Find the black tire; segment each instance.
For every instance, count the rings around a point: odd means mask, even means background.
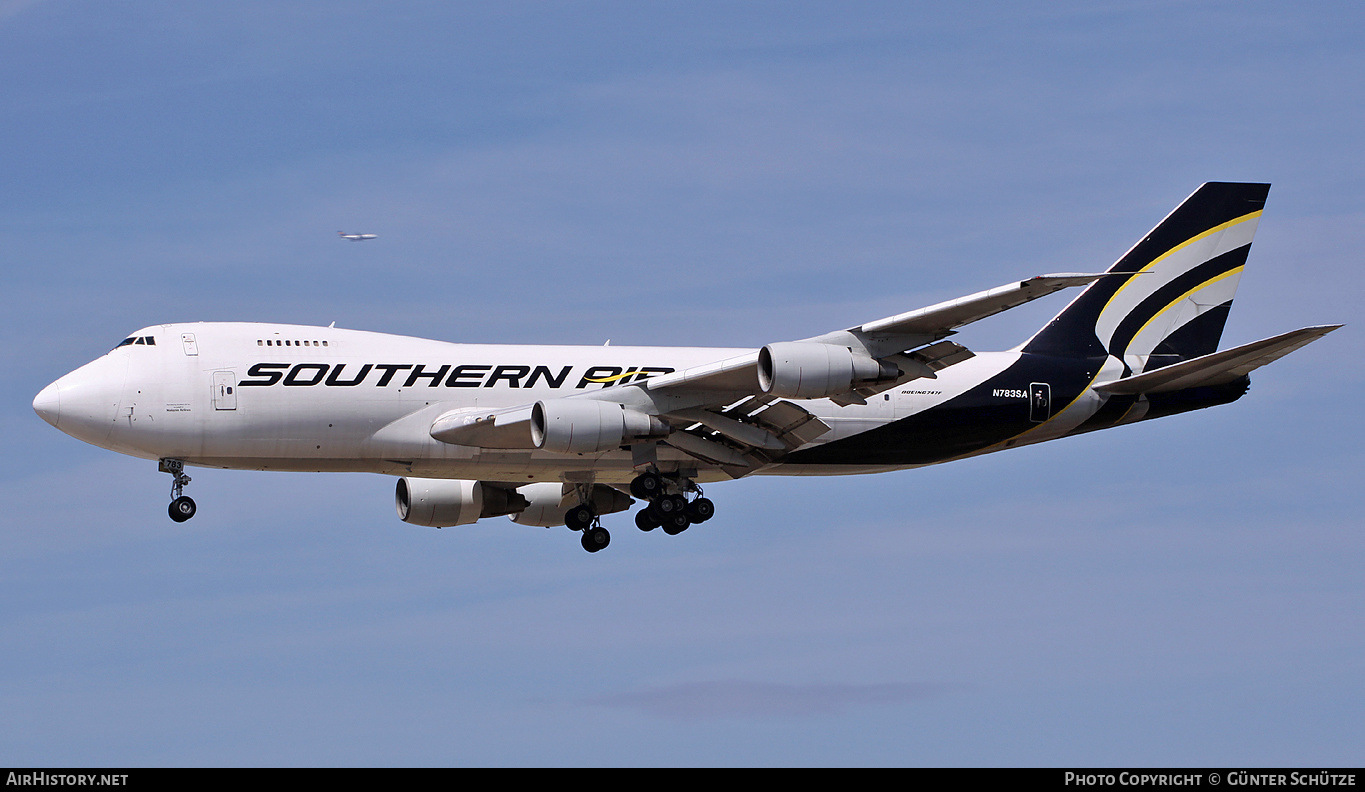
[[[674,495],[658,497],[650,506],[659,522],[664,525],[673,514],[683,513],[687,504],[683,497]]]
[[[710,519],[714,516],[715,508],[713,502],[706,498],[702,497],[695,500],[689,503],[685,511],[692,523],[702,523]]]
[[[643,500],[652,501],[662,493],[663,483],[661,477],[653,473],[645,473],[638,476],[631,482],[630,487],[631,494],[635,497]]]
[[[650,532],[661,525],[649,509],[645,508],[637,512],[635,516],[635,522],[638,528],[645,532]]]
[[[594,553],[608,546],[610,539],[610,533],[605,529],[599,526],[595,527],[591,527],[583,531],[583,535],[581,541],[582,546],[587,552]]]
[[[182,496],[172,501],[168,508],[168,513],[171,519],[178,523],[182,523],[188,520],[194,516],[197,510],[195,502],[187,496]]]
[[[684,511],[679,511],[671,516],[662,523],[663,531],[670,536],[679,534],[687,529],[693,523]]]
[[[565,524],[572,530],[579,531],[584,530],[591,525],[595,517],[593,510],[587,504],[581,504],[568,510],[565,514]]]

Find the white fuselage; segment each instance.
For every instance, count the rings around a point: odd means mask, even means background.
[[[240,469],[365,472],[512,482],[559,481],[568,470],[606,482],[627,482],[634,474],[630,451],[566,455],[530,449],[483,449],[440,442],[429,435],[434,419],[456,408],[502,409],[621,385],[752,351],[701,347],[552,346],[468,345],[353,330],[258,323],[195,323],[151,326],[135,334],[152,342],[123,345],[51,384],[34,402],[40,414],[63,431],[89,443],[138,457],[180,459],[191,465]],[[869,399],[867,404],[842,407],[822,398],[801,403],[832,428],[816,444],[847,438],[937,405],[1000,371],[1019,357],[1017,352],[985,354],[942,372],[937,380],[919,380]],[[693,470],[700,481],[724,478],[722,473],[673,448],[660,447],[660,466]],[[888,466],[798,466],[778,464],[757,473],[820,474],[875,472]]]

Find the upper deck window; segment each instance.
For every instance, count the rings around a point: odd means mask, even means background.
[[[257,339],[258,346],[275,347],[281,346],[326,347],[330,344],[327,340],[301,340],[265,339]],[[154,339],[148,337],[146,342],[150,344],[154,343]],[[133,343],[134,339],[129,339],[123,343]]]

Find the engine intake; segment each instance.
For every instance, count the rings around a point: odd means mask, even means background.
[[[657,417],[629,409],[618,403],[593,400],[565,399],[538,401],[531,411],[531,437],[536,448],[559,453],[593,453],[612,450],[620,446],[628,439],[648,437],[660,437],[668,433],[668,426]]]
[[[429,479],[404,477],[399,479],[396,486],[395,503],[398,516],[406,523],[431,527],[441,527],[471,524],[481,518],[515,513],[525,509],[529,503],[525,497],[511,490],[477,481],[452,479]]]
[[[758,371],[759,385],[764,392],[779,397],[802,399],[822,398],[845,393],[864,385],[897,379],[902,373],[895,365],[877,360],[842,346],[805,342],[783,342],[766,345],[759,352]]]

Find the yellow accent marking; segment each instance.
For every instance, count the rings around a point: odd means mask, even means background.
[[[1042,429],[1055,421],[1079,402],[1092,387],[1104,368],[1102,362],[1088,384],[1062,409],[1053,411],[1049,418],[1013,436],[980,450],[973,452],[972,456],[981,455],[1006,448],[1029,435]],[[1149,271],[1157,264],[1182,249],[1204,238],[1261,215],[1263,210],[1259,210],[1237,218],[1205,231],[1172,248],[1141,269],[1139,273]],[[1215,281],[1244,269],[1244,265],[1235,268],[1202,284],[1179,298],[1181,301],[1191,293]],[[1137,276],[1133,275],[1118,289],[1100,312],[1101,315]],[[1171,307],[1167,306],[1160,314]]]
[[[1037,424],[1022,432],[992,446],[988,449],[976,453],[982,454],[997,450],[996,446],[1004,447],[1006,443],[1019,440],[1034,432],[1042,429],[1057,419],[1079,401],[1091,388],[1103,369],[1103,364],[1101,364],[1091,379],[1075,398],[1060,410],[1055,411],[1044,421]]]
[[[1139,338],[1149,325],[1194,293],[1221,280],[1243,271],[1245,265],[1240,265],[1208,280],[1192,288],[1170,303],[1155,314],[1130,338],[1129,343]]]
[[[1257,218],[1262,214],[1263,210],[1258,210],[1207,230],[1170,249],[1137,272],[1147,272],[1153,269],[1160,262],[1196,242],[1214,234],[1225,230],[1250,219]],[[1137,276],[1133,275],[1119,288],[1106,304],[1099,314],[1102,315],[1124,290],[1136,280]]]
[[[637,369],[636,371],[629,371],[621,374],[595,379],[592,378],[586,379],[587,382],[605,384],[613,382],[639,374],[640,373]]]

